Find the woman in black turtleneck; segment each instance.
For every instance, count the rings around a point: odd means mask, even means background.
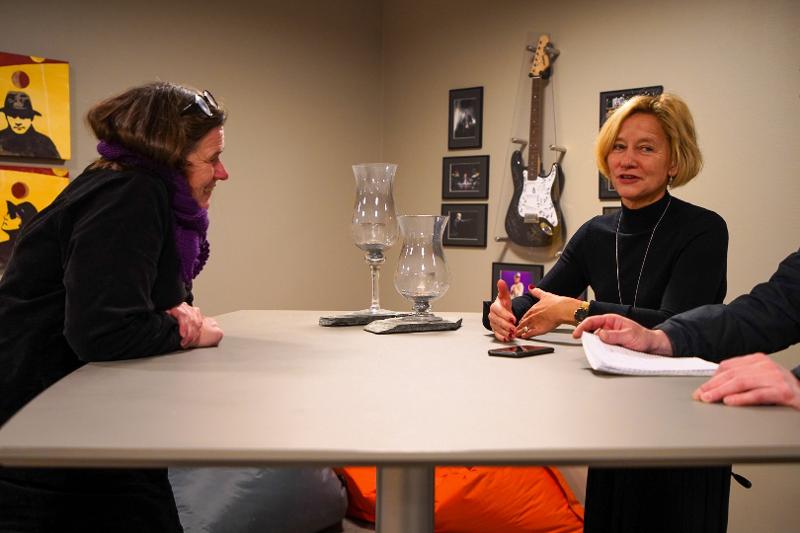
[[[726,262],[728,235],[725,221],[716,213],[672,197],[666,188],[683,185],[696,176],[702,164],[692,117],[685,103],[674,95],[665,94],[654,97],[641,95],[630,100],[607,119],[598,136],[595,152],[599,170],[610,180],[622,199],[622,211],[593,218],[582,226],[570,240],[555,266],[530,293],[511,300],[505,282],[498,281],[498,297],[492,304],[486,321],[498,339],[505,341],[542,334],[562,324],[576,324],[589,315],[615,312],[651,328],[673,315],[706,304],[722,303],[726,291]],[[587,483],[585,532],[656,532],[709,533],[726,531],[730,480],[730,466],[707,468],[653,469],[590,469]],[[596,299],[588,303],[574,298],[591,285]]]

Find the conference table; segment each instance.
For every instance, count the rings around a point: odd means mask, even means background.
[[[463,318],[463,326],[457,331],[376,335],[357,327],[319,327],[317,322],[323,311],[245,310],[217,317],[226,335],[220,346],[132,360],[85,365],[38,396],[0,429],[0,464],[4,466],[83,466],[100,467],[358,465],[378,465],[377,531],[389,532],[433,532],[433,465],[687,465],[765,462],[797,462],[800,458],[800,425],[796,411],[781,407],[734,408],[692,401],[690,392],[704,380],[696,377],[634,377],[597,374],[590,369],[580,346],[567,334],[553,333],[531,342],[552,344],[556,352],[523,359],[489,357],[486,350],[501,345],[481,326],[479,313],[440,313],[447,319]]]

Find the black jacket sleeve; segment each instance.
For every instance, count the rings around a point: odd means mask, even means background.
[[[171,214],[165,185],[153,177],[135,172],[129,172],[103,186],[72,207],[70,215],[70,237],[64,256],[64,281],[66,293],[64,329],[65,338],[82,361],[101,361],[153,355],[180,349],[180,337],[176,321],[154,305],[151,292],[159,272],[159,260],[167,239],[171,239]]]
[[[674,355],[697,355],[709,360],[718,361],[729,357],[756,352],[776,352],[800,341],[800,253],[796,252],[784,259],[768,282],[757,285],[750,293],[737,298],[727,305],[708,305],[675,316],[657,327],[665,332],[671,340]]]

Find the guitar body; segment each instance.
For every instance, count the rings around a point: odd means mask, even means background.
[[[506,216],[505,225],[506,233],[513,242],[522,246],[542,247],[551,245],[554,237],[558,236],[561,229],[560,221],[562,216],[558,202],[560,197],[560,190],[563,183],[563,174],[558,164],[553,164],[549,174],[530,179],[523,163],[521,150],[512,153],[511,167],[514,192]]]

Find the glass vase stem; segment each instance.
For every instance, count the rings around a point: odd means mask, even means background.
[[[370,264],[371,276],[371,300],[370,311],[375,312],[380,309],[379,298],[379,274],[380,264]]]
[[[370,266],[371,276],[371,299],[370,312],[376,312],[380,310],[379,295],[379,290],[380,266],[384,263],[385,259],[382,251],[370,251],[365,254],[366,260]]]

